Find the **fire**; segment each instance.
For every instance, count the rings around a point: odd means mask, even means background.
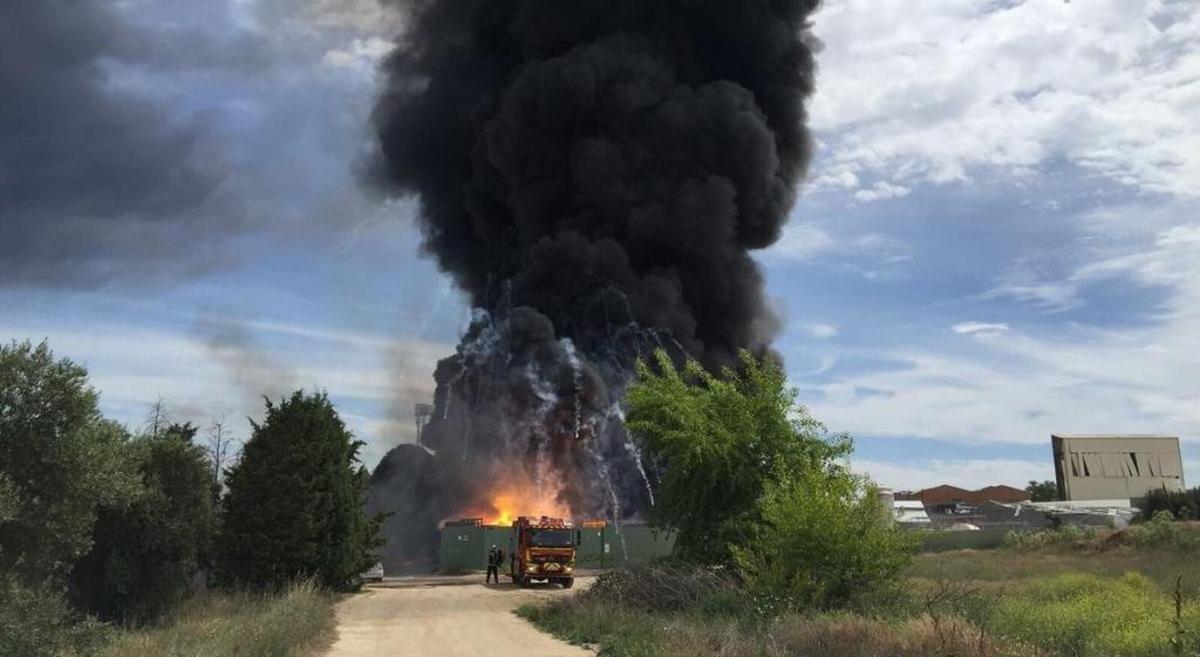
[[[510,490],[495,495],[491,502],[491,509],[481,515],[485,518],[485,524],[507,526],[521,516],[547,516],[569,520],[572,516],[570,507],[558,500],[553,493],[543,493],[539,495],[536,491],[524,490]]]

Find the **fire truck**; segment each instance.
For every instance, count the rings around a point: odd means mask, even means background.
[[[513,533],[509,544],[510,564],[510,577],[519,587],[524,587],[535,581],[542,581],[561,584],[565,589],[573,586],[576,554],[576,533],[571,524],[560,519],[545,517],[519,517],[513,524]]]

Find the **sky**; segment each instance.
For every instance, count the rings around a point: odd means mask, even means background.
[[[1160,433],[1182,437],[1187,482],[1200,485],[1200,5],[1190,0],[955,1],[829,0],[815,16],[819,71],[810,113],[818,151],[782,241],[756,255],[785,328],[776,345],[805,406],[831,430],[855,437],[854,466],[885,486],[912,489],[943,483],[975,487],[1052,479],[1050,433]],[[369,0],[81,0],[21,2],[0,15],[0,89],[21,101],[0,103],[0,340],[48,340],[55,352],[87,366],[106,415],[137,429],[159,397],[174,417],[204,426],[219,418],[243,440],[269,397],[302,387],[327,390],[364,446],[363,461],[372,467],[389,448],[415,438],[412,404],[431,398],[435,362],[451,353],[470,315],[461,295],[421,250],[412,201],[382,198],[360,182],[371,147],[370,110],[377,91],[377,65],[389,50],[401,20],[389,5]]]

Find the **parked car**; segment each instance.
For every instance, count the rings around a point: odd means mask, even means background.
[[[385,578],[384,569],[382,563],[377,563],[372,567],[359,575],[360,580],[367,582],[381,583]]]

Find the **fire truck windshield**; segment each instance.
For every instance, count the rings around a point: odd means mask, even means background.
[[[529,539],[530,545],[537,547],[551,547],[555,548],[572,547],[574,544],[574,535],[572,531],[559,529],[551,530],[547,529],[531,530]]]

